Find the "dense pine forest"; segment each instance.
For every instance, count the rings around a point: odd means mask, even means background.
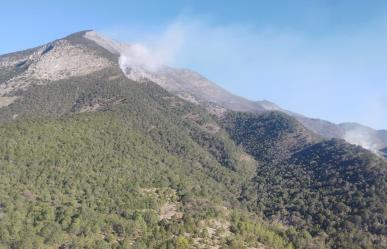
[[[292,118],[283,113],[274,113],[259,114],[237,113],[228,115],[225,119],[225,126],[235,141],[240,144],[259,162],[256,174],[253,180],[255,194],[245,190],[246,195],[241,197],[251,209],[273,219],[280,219],[282,223],[305,229],[314,237],[327,241],[329,246],[336,248],[346,248],[369,247],[377,243],[382,247],[387,232],[386,227],[387,171],[385,161],[361,147],[348,144],[342,140],[322,140],[306,130]]]

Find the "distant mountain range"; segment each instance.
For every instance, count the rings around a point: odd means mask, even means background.
[[[104,37],[93,31],[83,31],[32,49],[0,56],[0,248],[180,248],[271,248],[385,248],[387,244],[387,163],[379,156],[387,153],[387,132],[351,123],[337,124],[310,118],[283,109],[268,101],[253,101],[231,94],[199,74],[186,69],[177,69],[159,63],[140,46],[123,44]]]

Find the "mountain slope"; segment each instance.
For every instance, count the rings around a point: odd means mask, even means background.
[[[0,159],[1,219],[0,230],[1,246],[15,248],[71,248],[76,247],[99,248],[138,248],[175,248],[182,241],[192,246],[194,242],[188,239],[193,237],[198,238],[205,236],[206,223],[215,220],[226,223],[226,230],[230,225],[235,226],[240,222],[252,222],[235,213],[232,221],[226,213],[232,211],[231,203],[237,203],[233,196],[231,187],[226,187],[227,178],[235,180],[235,174],[217,165],[216,160],[183,135],[179,143],[185,146],[185,153],[177,154],[171,151],[170,145],[160,142],[132,127],[132,117],[119,117],[123,113],[113,111],[77,115],[63,119],[35,120],[22,121],[1,126]],[[261,241],[268,245],[276,245],[276,248],[284,248],[288,244],[274,229],[260,221],[256,221],[262,232],[249,234],[261,239],[244,242],[252,246]],[[226,234],[218,244],[244,238],[235,231]],[[275,237],[276,241],[266,237],[265,233]],[[192,234],[186,236],[182,231]],[[202,221],[203,225],[194,225]],[[203,241],[204,249],[207,242]]]
[[[71,67],[65,69],[71,71],[68,77],[46,81],[42,84],[34,83],[40,72],[29,76],[31,80],[22,90],[8,93],[18,98],[12,103],[0,109],[0,200],[0,247],[15,248],[207,248],[211,245],[229,248],[258,247],[263,243],[269,248],[292,248],[292,244],[283,233],[284,229],[267,223],[254,214],[245,212],[237,201],[242,183],[248,181],[255,169],[255,161],[234,144],[205,110],[179,99],[152,83],[139,84],[128,79],[124,76],[113,58],[119,59],[94,43],[89,47],[81,32],[64,39],[87,48],[86,54],[98,54],[112,65],[86,75]],[[240,225],[247,225],[255,230],[248,230]]]
[[[135,45],[126,45],[112,40],[102,36],[93,31],[85,33],[85,37],[94,41],[122,58],[120,65],[127,77],[133,80],[140,82],[152,81],[158,84],[170,92],[194,103],[199,103],[205,106],[210,110],[214,110],[216,114],[223,113],[222,108],[234,111],[251,112],[280,111],[292,115],[306,127],[319,135],[329,138],[342,138],[351,143],[363,146],[367,149],[374,151],[384,148],[387,144],[387,137],[381,134],[387,131],[377,131],[365,126],[350,124],[335,124],[324,120],[309,118],[299,114],[285,110],[272,103],[265,101],[252,101],[235,95],[227,91],[199,74],[189,70],[173,68],[160,64],[152,59],[152,55],[147,51],[140,49]]]
[[[272,113],[259,114],[233,113],[226,116],[223,121],[223,125],[237,144],[239,144],[259,162],[253,183],[255,192],[247,189],[242,193],[241,198],[250,208],[272,219],[277,219],[286,224],[307,230],[317,241],[321,240],[326,246],[334,248],[357,248],[375,246],[385,246],[387,201],[387,164],[382,160],[368,151],[358,146],[353,146],[341,140],[322,140],[307,130],[293,118],[282,113]]]
[[[65,79],[74,76],[83,76],[114,65],[112,61],[96,51],[102,51],[89,49],[92,42],[87,43],[85,38],[82,43],[76,41],[76,35],[71,36],[37,48],[28,53],[26,53],[22,56],[8,55],[0,59],[0,65],[7,67],[14,67],[15,71],[19,70],[17,74],[9,75],[0,82],[0,95],[8,95],[15,91],[24,89],[31,84],[46,84],[44,82]],[[9,78],[11,76],[15,77]]]
[[[240,113],[228,113],[223,119],[223,125],[230,135],[233,140],[238,144],[242,144],[247,152],[262,161],[274,161],[283,160],[287,158],[293,153],[318,140],[318,137],[308,130],[294,118],[281,112],[267,112],[262,114],[246,113]]]
[[[193,104],[190,96],[179,97],[140,76],[144,73],[141,68],[136,68],[136,80],[130,80],[119,65],[119,54],[128,46],[99,40],[89,31],[77,33],[37,48],[0,57],[3,80],[0,84],[3,90],[1,98],[9,100],[0,109],[0,248],[241,248],[374,248],[386,246],[385,220],[386,216],[386,164],[367,151],[340,141],[327,141],[310,131],[295,118],[281,112],[250,113],[230,112],[214,103]],[[191,85],[177,77],[174,84]],[[277,109],[269,103],[261,102],[267,107]],[[16,70],[22,61],[22,69]]]
[[[135,45],[129,45],[117,42],[102,36],[93,31],[79,32],[65,39],[58,40],[44,46],[14,54],[10,54],[0,57],[0,107],[11,104],[16,98],[12,97],[9,93],[22,89],[31,84],[31,77],[35,84],[44,84],[44,80],[65,78],[73,75],[86,74],[111,66],[109,63],[117,64],[117,57],[125,58],[125,60],[120,60],[120,65],[127,77],[135,81],[144,82],[151,80],[170,92],[188,101],[206,106],[208,110],[218,115],[224,113],[225,109],[236,111],[261,112],[268,111],[282,111],[295,117],[306,127],[312,131],[327,138],[342,138],[351,143],[363,146],[367,149],[374,151],[384,148],[387,144],[386,131],[377,131],[365,126],[350,124],[343,124],[337,125],[323,120],[310,118],[282,109],[274,104],[267,101],[251,101],[234,95],[223,89],[199,74],[186,69],[177,69],[155,63],[151,58],[150,54]],[[93,52],[89,54],[85,53],[87,47],[93,47]],[[59,51],[65,51],[63,55]],[[105,60],[106,56],[111,60]],[[23,79],[29,78],[27,82]],[[45,72],[41,72],[42,67]]]
[[[92,31],[85,34],[85,38],[95,41],[96,43],[117,55],[122,55],[123,60],[120,61],[121,68],[129,79],[139,82],[147,82],[149,80],[158,84],[170,92],[194,103],[200,103],[205,105],[210,104],[214,104],[229,109],[236,109],[242,111],[253,111],[276,110],[280,108],[272,104],[264,101],[260,102],[253,102],[232,94],[223,89],[199,74],[187,69],[180,69],[172,68],[168,66],[160,64],[152,59],[150,54],[146,51],[141,51],[144,49],[135,45],[126,45],[112,40],[102,36]]]

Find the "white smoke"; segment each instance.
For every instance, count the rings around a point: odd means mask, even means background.
[[[386,141],[382,141],[378,138],[377,131],[367,127],[359,125],[354,125],[356,126],[344,128],[345,133],[343,138],[348,142],[353,144],[362,146],[364,148],[376,153],[376,154],[380,154],[380,150],[384,145]],[[364,123],[371,123],[377,126],[382,126],[385,121],[387,117],[387,102],[383,95],[374,92],[369,96],[364,98],[364,108],[366,115],[362,116]]]
[[[344,139],[348,142],[355,145],[358,145],[364,148],[373,152],[378,153],[379,151],[378,144],[374,142],[374,140],[370,132],[360,128],[355,128],[345,132]]]
[[[209,17],[183,13],[169,23],[154,27],[120,27],[105,31],[108,35],[123,40],[136,40],[147,48],[156,63],[150,63],[150,67],[162,63],[172,66],[188,68],[199,72],[232,92],[250,99],[268,99],[278,104],[286,109],[334,122],[353,121],[360,122],[375,128],[386,128],[386,115],[380,115],[376,108],[362,108],[367,105],[365,95],[374,95],[375,90],[386,97],[383,83],[387,80],[385,72],[387,35],[383,32],[387,26],[387,19],[378,18],[364,26],[345,32],[331,32],[318,35],[301,30],[285,29],[274,26],[254,26],[244,23],[230,23],[220,24]],[[381,113],[386,114],[386,106]],[[373,118],[368,118],[367,114],[372,114]],[[254,92],[250,89],[260,89]],[[122,61],[127,62],[124,56]]]
[[[170,23],[155,28],[133,27],[121,27],[117,29],[105,30],[106,34],[121,40],[132,40],[141,41],[120,52],[120,62],[123,69],[131,68],[144,69],[153,72],[163,65],[188,68],[199,72],[232,92],[250,99],[269,99],[282,107],[305,115],[329,120],[333,122],[355,121],[379,129],[385,128],[387,117],[386,93],[383,83],[387,80],[385,70],[387,60],[385,55],[387,37],[383,31],[387,26],[387,19],[375,19],[373,25],[353,30],[344,34],[339,32],[326,36],[315,36],[305,32],[279,29],[275,27],[254,27],[240,23],[218,25],[204,16],[179,16]],[[356,135],[356,132],[350,132],[347,136],[350,140],[368,147],[372,147],[370,142],[358,142],[361,137],[366,138],[365,134]],[[381,98],[385,99],[382,105],[371,102]]]
[[[175,55],[175,51],[177,51],[181,43],[180,40],[180,35],[174,31],[172,32],[167,32],[161,37],[149,44],[145,45],[145,43],[123,43],[104,36],[94,31],[86,32],[85,37],[94,41],[101,46],[113,53],[120,55],[119,62],[121,69],[125,72],[129,69],[141,70],[146,71],[155,72],[161,67],[165,65],[173,64]]]
[[[181,26],[174,26],[166,30],[161,36],[156,38],[149,41],[143,41],[140,45],[140,43],[129,44],[125,49],[120,51],[120,64],[121,68],[142,68],[149,71],[153,72],[166,65],[172,65],[176,62],[176,57],[182,45],[185,34]]]
[[[164,62],[162,58],[160,58],[143,45],[139,44],[132,44],[128,45],[126,49],[122,51],[120,51],[120,55],[119,62],[121,68],[124,72],[128,68],[135,68],[140,67],[148,69],[146,70],[154,71],[158,69]]]

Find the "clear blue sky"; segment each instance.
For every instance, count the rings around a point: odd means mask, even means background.
[[[236,94],[255,100],[268,99],[287,109],[310,116],[329,120],[335,122],[352,121],[361,123],[377,128],[387,128],[387,1],[350,0],[346,1],[334,0],[242,1],[199,1],[148,1],[144,0],[130,1],[66,0],[60,1],[6,0],[1,2],[0,29],[0,54],[36,46],[80,30],[94,29],[117,39],[130,42],[142,42],[151,46],[167,47],[171,58],[170,63],[176,66],[192,68]]]

